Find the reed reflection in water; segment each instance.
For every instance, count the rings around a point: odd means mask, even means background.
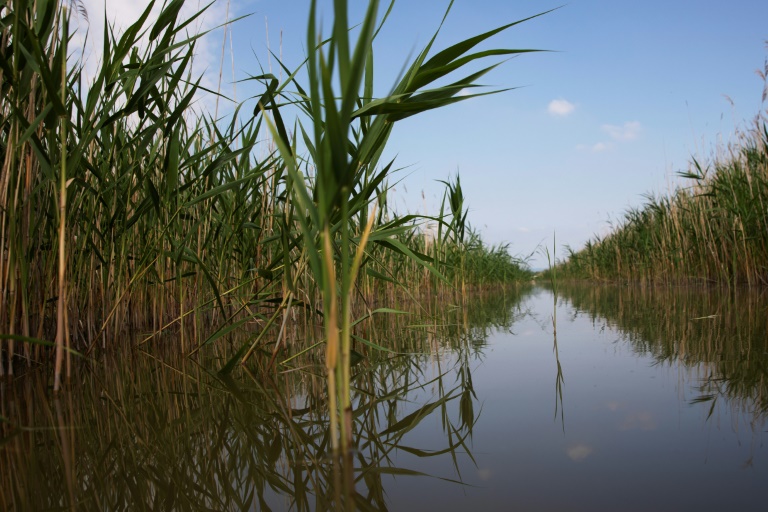
[[[323,362],[311,354],[289,361],[276,375],[267,371],[272,352],[268,349],[259,363],[223,377],[212,371],[220,362],[210,360],[203,365],[162,351],[129,350],[79,367],[70,390],[52,399],[46,372],[35,372],[3,385],[0,460],[0,510],[268,510],[387,509],[386,482],[406,478],[424,478],[425,472],[398,464],[398,452],[420,459],[440,459],[442,469],[434,477],[463,486],[461,467],[472,463],[471,436],[478,415],[477,398],[472,385],[472,369],[480,357],[490,329],[511,328],[520,296],[514,292],[487,296],[467,309],[443,308],[443,314],[428,321],[391,317],[370,326],[370,333],[384,333],[394,339],[371,339],[391,349],[385,353],[360,344],[356,347],[353,429],[357,440],[353,460],[337,461],[331,455]],[[412,442],[410,433],[424,421],[436,425],[429,446]],[[208,354],[226,361],[226,354]]]
[[[768,411],[768,294],[745,289],[715,290],[699,287],[592,287],[576,286],[561,288],[575,310],[572,315],[587,314],[594,323],[612,327],[621,331],[622,337],[636,353],[650,356],[659,365],[679,368],[686,373],[686,379],[693,382],[697,395],[689,398],[693,403],[710,402],[710,415],[716,411],[720,401],[756,428],[763,426]]]

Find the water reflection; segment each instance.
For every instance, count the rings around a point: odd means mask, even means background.
[[[473,386],[473,365],[483,358],[489,331],[501,328],[509,330],[518,314],[519,293],[492,294],[462,310],[446,308],[442,316],[427,322],[392,317],[369,327],[370,333],[400,333],[395,339],[377,340],[394,352],[377,352],[362,344],[355,347],[361,357],[354,367],[354,433],[357,446],[351,460],[339,462],[330,456],[327,408],[322,367],[311,355],[289,361],[276,376],[264,370],[269,358],[228,377],[214,373],[215,362],[200,364],[161,352],[127,351],[78,368],[70,390],[53,399],[42,371],[2,385],[0,435],[0,510],[323,510],[334,509],[387,510],[384,480],[423,476],[427,473],[402,465],[403,454],[415,459],[437,459],[444,470],[432,476],[461,485],[467,465],[473,463],[471,437],[479,415],[478,397]],[[429,445],[413,441],[411,432],[428,422],[432,436]],[[227,358],[212,352],[209,357]]]
[[[768,408],[765,389],[768,364],[766,298],[755,294],[688,289],[667,290],[559,286],[557,298],[543,288],[519,294],[491,294],[460,309],[436,302],[423,305],[431,314],[423,317],[396,315],[359,323],[360,336],[388,347],[390,352],[377,351],[358,340],[354,368],[354,453],[341,462],[330,455],[323,359],[311,352],[289,360],[290,354],[279,354],[276,374],[266,369],[273,352],[269,347],[250,365],[222,378],[215,371],[231,354],[202,350],[198,362],[164,353],[157,344],[146,347],[149,352],[127,351],[77,369],[71,390],[54,400],[42,372],[0,385],[0,510],[370,510],[762,510],[768,461],[763,439]]]
[[[576,462],[586,459],[594,451],[593,447],[587,444],[581,443],[577,443],[579,444],[574,444],[568,447],[566,451],[567,454],[570,459]]]
[[[688,399],[692,403],[709,403],[708,417],[721,405],[745,416],[754,427],[762,426],[768,413],[768,294],[744,289],[717,290],[695,287],[667,288],[607,286],[601,287],[561,286],[560,290],[572,306],[572,320],[585,314],[599,329],[617,329],[621,334],[621,340],[629,345],[636,354],[650,356],[661,366],[678,366],[686,370],[686,378],[697,383],[697,395]],[[654,428],[654,420],[638,412],[626,422],[627,428]]]

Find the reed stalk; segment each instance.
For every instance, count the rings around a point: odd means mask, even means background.
[[[67,205],[67,114],[59,117],[60,145],[59,204],[58,253],[58,290],[55,367],[54,380],[54,392],[58,392],[61,386],[61,371],[65,346],[69,350],[69,339],[67,335],[66,320],[67,296],[66,269],[66,254],[67,246],[66,241],[67,231],[66,227]],[[69,21],[66,3],[64,3],[60,11],[61,41],[62,53],[66,61],[67,54],[68,29]],[[61,65],[61,103],[66,106],[67,100],[67,65]],[[67,364],[67,376],[69,377],[69,364]]]
[[[379,1],[369,1],[356,43],[350,43],[346,0],[337,0],[334,4],[334,20],[331,36],[326,40],[318,33],[316,21],[316,1],[311,3],[306,45],[311,49],[307,60],[308,92],[297,84],[300,99],[295,102],[303,111],[310,126],[307,131],[300,120],[300,129],[314,165],[314,175],[310,183],[301,173],[293,142],[288,136],[274,97],[284,94],[272,75],[257,77],[269,85],[257,108],[272,115],[266,119],[291,181],[293,201],[308,215],[298,217],[313,279],[322,284],[329,396],[332,413],[338,417],[332,421],[332,436],[336,436],[336,421],[340,426],[338,449],[344,454],[350,450],[351,428],[350,367],[352,344],[351,302],[357,283],[358,274],[370,257],[369,242],[395,254],[406,261],[440,275],[427,257],[410,249],[397,239],[409,231],[407,224],[414,218],[406,217],[376,226],[365,220],[376,217],[368,212],[379,186],[391,173],[393,161],[379,167],[379,160],[395,123],[399,120],[475,96],[456,96],[462,89],[474,86],[474,81],[495,67],[490,66],[447,85],[425,89],[437,80],[464,67],[475,60],[524,52],[529,50],[494,50],[468,54],[480,42],[518,23],[512,23],[449,47],[428,59],[437,33],[420,53],[388,96],[373,98],[373,46],[378,24]],[[341,90],[335,90],[337,80]]]

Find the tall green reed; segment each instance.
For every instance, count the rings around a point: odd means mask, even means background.
[[[335,0],[332,33],[326,40],[317,30],[317,2],[311,2],[306,45],[310,49],[307,61],[308,93],[296,83],[300,99],[296,102],[308,118],[309,128],[300,123],[299,130],[311,158],[314,174],[311,182],[300,171],[301,162],[297,156],[295,139],[288,139],[278,108],[260,108],[273,114],[268,123],[290,177],[293,200],[307,214],[298,216],[304,241],[304,253],[313,277],[322,290],[329,394],[332,409],[338,409],[338,418],[332,417],[331,428],[334,438],[334,450],[348,451],[351,436],[350,363],[351,340],[351,303],[359,272],[366,262],[368,243],[379,245],[433,272],[438,271],[427,258],[410,250],[397,239],[406,229],[407,216],[378,226],[373,223],[375,216],[371,206],[378,188],[391,172],[393,161],[379,166],[380,159],[395,123],[408,117],[487,93],[463,96],[458,94],[461,90],[478,86],[475,81],[498,65],[491,65],[446,85],[434,85],[437,81],[475,61],[494,56],[518,54],[531,50],[496,49],[469,53],[479,43],[519,23],[514,22],[451,46],[429,57],[439,29],[411,64],[388,96],[373,98],[373,45],[381,24],[377,24],[379,1],[369,1],[356,41],[351,43],[347,1]],[[381,23],[392,8],[390,3]]]

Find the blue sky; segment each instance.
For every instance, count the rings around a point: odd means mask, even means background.
[[[746,127],[766,105],[760,102],[764,84],[754,71],[764,67],[768,34],[768,2],[755,0],[713,1],[705,0],[643,1],[574,0],[556,11],[513,28],[492,39],[486,47],[535,48],[553,51],[513,58],[482,79],[482,83],[500,88],[521,87],[499,95],[476,99],[403,121],[394,129],[389,153],[404,170],[394,195],[399,211],[437,212],[443,187],[437,181],[459,172],[470,209],[469,220],[489,243],[510,242],[513,254],[532,254],[540,243],[551,245],[556,232],[558,254],[563,243],[578,248],[595,233],[606,233],[609,219],[617,219],[628,207],[641,205],[644,193],[665,193],[676,184],[675,172],[685,170],[692,155],[705,159],[732,140],[735,129]],[[291,69],[304,59],[309,0],[230,0],[230,16],[254,13],[233,26],[232,49],[227,42],[224,92],[231,93],[231,51],[234,55],[236,79],[259,73],[258,65],[269,66],[265,20],[269,27],[269,45]],[[376,93],[384,96],[410,58],[423,47],[437,27],[448,4],[446,0],[402,0],[397,3],[376,44]],[[562,5],[555,1],[456,0],[435,47],[440,49],[481,32]],[[218,73],[222,40],[222,30],[212,33],[201,52],[211,81]],[[218,0],[207,23],[219,23],[225,19],[226,0]],[[360,20],[366,1],[351,1],[350,21]],[[329,30],[332,22],[331,1],[321,3],[323,25]],[[236,97],[241,100],[258,92],[239,83]],[[541,267],[546,260],[535,254],[531,265]]]

